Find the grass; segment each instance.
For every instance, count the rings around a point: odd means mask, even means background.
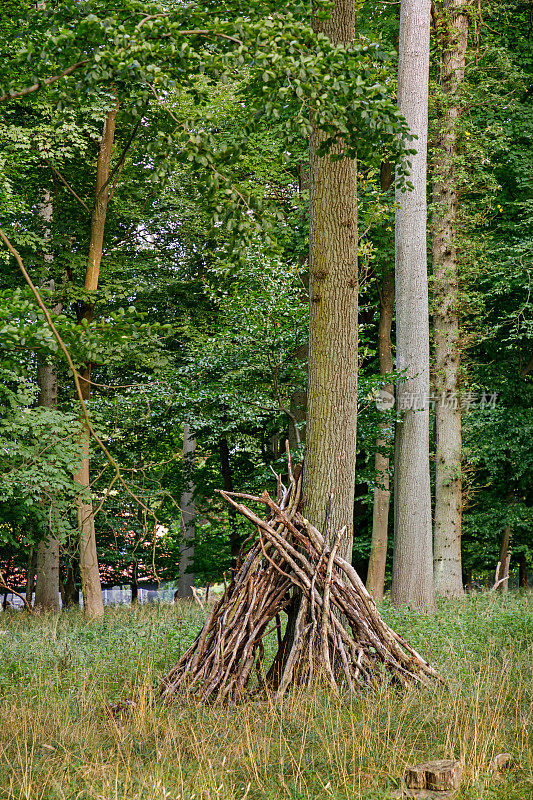
[[[531,761],[533,603],[530,595],[510,593],[506,596],[479,594],[457,603],[443,603],[436,617],[427,617],[383,607],[384,617],[449,678],[449,689],[435,688],[402,692],[385,682],[379,690],[337,700],[320,690],[305,694],[295,693],[279,703],[254,698],[234,708],[178,704],[164,707],[153,700],[152,688],[202,627],[202,617],[195,608],[162,606],[109,609],[102,623],[86,624],[79,613],[33,617],[7,612],[0,621],[0,725],[0,800],[277,800],[283,799],[386,800],[393,797],[406,765],[430,758],[453,757],[462,760],[464,779],[460,797],[469,800],[531,800],[533,789]],[[501,781],[493,782],[488,773],[488,762],[498,753],[510,752],[517,764]],[[107,712],[107,704],[133,698],[134,708],[117,719]]]

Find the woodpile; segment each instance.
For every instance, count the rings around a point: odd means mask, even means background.
[[[324,535],[301,514],[301,465],[292,472],[289,458],[289,485],[285,488],[279,478],[276,502],[266,491],[260,496],[238,493],[220,492],[226,501],[253,523],[257,535],[243,552],[240,564],[221,599],[211,610],[200,634],[160,685],[160,693],[165,699],[175,694],[192,695],[201,701],[238,701],[252,684],[251,677],[257,675],[256,689],[282,695],[290,685],[310,686],[324,680],[336,692],[375,684],[384,671],[404,687],[440,678],[437,672],[405,641],[385,623],[355,570],[338,552],[345,530]],[[269,670],[265,672],[263,639],[277,628],[279,651]],[[269,511],[264,519],[240,501],[261,505]],[[281,636],[280,612],[289,613],[285,636]]]

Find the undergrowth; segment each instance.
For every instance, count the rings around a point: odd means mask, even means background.
[[[104,622],[87,624],[79,612],[31,617],[8,611],[0,619],[0,800],[245,800],[392,799],[407,764],[442,757],[459,759],[463,766],[463,787],[459,796],[465,800],[529,800],[533,795],[531,761],[533,605],[529,594],[475,594],[463,601],[442,603],[435,617],[382,607],[387,621],[445,674],[449,686],[402,691],[385,681],[378,690],[337,699],[324,691],[294,692],[281,702],[252,696],[236,707],[204,707],[192,702],[163,705],[154,699],[153,688],[202,628],[203,614],[190,605],[107,609]],[[500,752],[511,752],[515,764],[500,781],[493,781],[487,768],[491,759]],[[110,712],[122,701],[133,701],[121,711]]]

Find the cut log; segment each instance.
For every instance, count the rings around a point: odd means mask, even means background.
[[[459,789],[461,777],[461,765],[459,761],[443,759],[423,763],[410,767],[406,768],[404,779],[408,789],[420,790],[424,789],[439,792]]]
[[[387,626],[357,573],[349,563],[339,555],[344,529],[328,540],[302,516],[300,509],[302,467],[297,464],[293,475],[289,458],[290,485],[285,489],[279,477],[276,502],[265,492],[260,496],[226,492],[220,494],[255,526],[256,537],[241,554],[239,567],[223,596],[211,611],[199,636],[161,683],[160,695],[166,699],[175,694],[192,695],[203,701],[237,701],[244,695],[253,675],[257,675],[257,690],[274,692],[280,697],[292,683],[309,687],[321,681],[338,693],[341,685],[349,691],[376,683],[385,670],[401,685],[426,684],[432,679],[442,681],[440,675],[405,641]],[[297,600],[299,604],[291,650],[284,655],[281,673],[275,680],[263,668],[263,637],[277,628],[278,615]],[[265,520],[240,500],[268,507],[270,513]]]

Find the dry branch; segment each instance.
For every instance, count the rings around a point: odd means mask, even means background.
[[[356,571],[337,552],[345,531],[341,530],[329,541],[300,512],[302,468],[298,464],[290,474],[290,484],[286,489],[279,478],[276,503],[266,491],[260,496],[242,493],[219,492],[226,501],[255,525],[258,537],[243,556],[240,566],[219,602],[214,606],[199,636],[161,683],[160,694],[166,698],[176,694],[192,694],[202,701],[239,700],[247,687],[255,665],[260,689],[268,689],[281,696],[293,682],[307,687],[321,678],[337,693],[342,685],[351,691],[361,686],[374,684],[384,669],[403,686],[428,683],[431,678],[442,680],[437,672],[406,642],[386,625]],[[263,638],[274,627],[281,611],[288,611],[290,605],[294,618],[294,632],[287,653],[281,660],[280,674],[274,679],[270,671],[265,678],[262,671]],[[266,505],[271,512],[265,520],[239,500]]]

